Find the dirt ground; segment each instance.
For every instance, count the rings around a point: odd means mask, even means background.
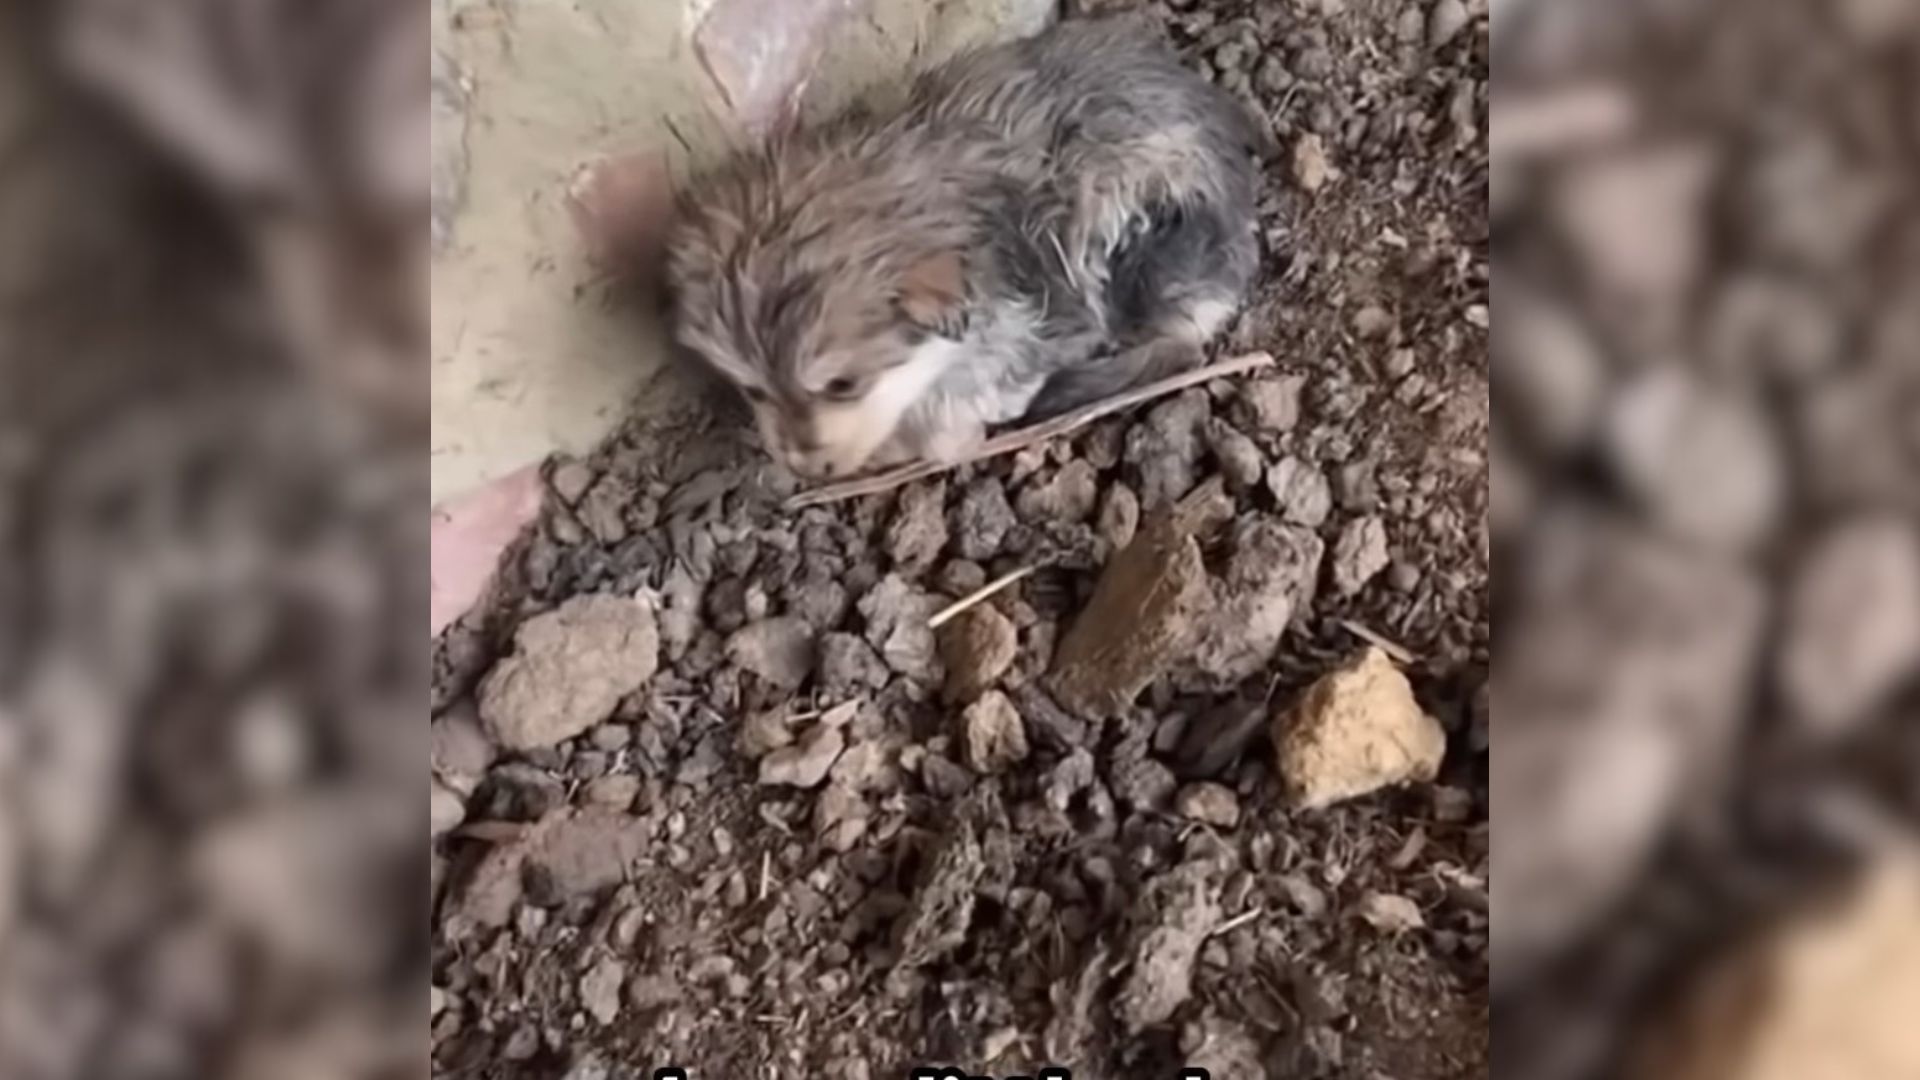
[[[923,1063],[999,1077],[1059,1064],[1091,1077],[1170,1075],[1190,1063],[1221,1077],[1439,1079],[1488,1075],[1488,276],[1487,34],[1484,4],[1183,2],[1133,5],[1191,60],[1266,116],[1276,137],[1261,203],[1266,273],[1221,352],[1270,351],[1275,369],[1197,389],[1093,426],[1077,437],[881,495],[788,512],[792,482],[768,466],[725,404],[667,428],[628,429],[585,461],[553,463],[547,507],[492,601],[435,642],[433,1060],[437,1076],[603,1079],[679,1065],[695,1077],[898,1076]],[[1200,537],[1208,608],[1194,645],[1108,720],[1057,702],[1048,675],[1111,557],[1182,497],[1214,483],[1233,522]],[[1304,810],[1277,777],[1268,721],[1372,640],[1402,652],[1419,703],[1446,734],[1438,777]],[[927,616],[1003,573],[1038,569],[935,633]],[[1259,618],[1285,630],[1276,650],[1244,646]]]

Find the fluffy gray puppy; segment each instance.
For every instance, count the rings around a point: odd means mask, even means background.
[[[985,436],[989,425],[1055,413],[1192,364],[1239,306],[1257,269],[1255,129],[1242,105],[1180,64],[1165,46],[1125,22],[1066,23],[1035,38],[971,52],[921,75],[888,103],[869,102],[823,123],[783,134],[696,183],[684,198],[671,241],[668,278],[679,341],[743,392],[770,450],[798,475],[829,478],[918,458],[951,459]]]

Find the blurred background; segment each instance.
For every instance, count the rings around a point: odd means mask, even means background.
[[[427,656],[417,632],[426,603],[425,363],[428,87],[424,4],[288,0],[0,0],[0,1076],[12,1080],[225,1077],[319,1080],[424,1076],[426,839],[422,774]]]
[[[1494,5],[1493,218],[1499,321],[1494,343],[1493,501],[1500,626],[1492,691],[1506,720],[1494,764],[1496,1056],[1500,1075],[1541,1079],[1822,1077],[1891,1080],[1920,1072],[1920,877],[1913,850],[1920,819],[1920,539],[1913,516],[1920,507],[1920,67],[1920,6],[1903,0],[1621,0],[1504,0]]]

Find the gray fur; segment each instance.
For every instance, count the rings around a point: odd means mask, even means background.
[[[1160,44],[1124,23],[1080,21],[1030,39],[967,54],[919,77],[897,101],[849,112],[812,128],[785,134],[698,183],[686,197],[671,246],[669,277],[681,342],[751,394],[776,453],[803,464],[822,437],[823,384],[844,400],[831,407],[859,411],[861,387],[879,386],[933,334],[958,341],[959,349],[932,351],[943,367],[901,416],[874,404],[873,421],[893,427],[874,460],[847,454],[815,471],[846,471],[884,458],[948,453],[994,424],[1066,409],[1197,359],[1201,347],[1243,298],[1255,269],[1253,127],[1240,104],[1185,68]],[[960,288],[950,296],[924,268],[960,256]]]

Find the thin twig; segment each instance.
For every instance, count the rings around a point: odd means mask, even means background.
[[[929,629],[936,629],[966,611],[1034,573],[1040,568],[1040,564],[1035,564],[1011,572],[991,581],[933,615],[928,622]]]
[[[1220,936],[1240,927],[1265,914],[1265,909],[1261,907],[1256,907],[1222,923],[1209,932],[1208,938]]]
[[[1272,355],[1262,352],[1219,361],[1103,399],[1033,425],[989,438],[954,461],[914,463],[871,475],[828,484],[795,495],[786,502],[787,509],[796,510],[889,491],[909,483],[946,472],[961,465],[1011,453],[1040,442],[1065,435],[1112,413],[1216,379],[1272,365]]]
[[[1341,619],[1338,624],[1355,636],[1379,648],[1400,665],[1407,666],[1416,662],[1418,658],[1408,649],[1367,626],[1350,619]]]

